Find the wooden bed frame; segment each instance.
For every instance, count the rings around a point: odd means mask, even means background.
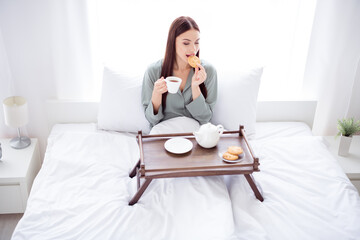
[[[304,122],[312,129],[317,103],[315,100],[305,100],[303,101],[258,101],[257,106],[257,122],[279,122],[283,121],[292,122]],[[56,100],[46,100],[46,107],[48,127],[49,132],[55,123],[86,123],[97,122],[97,115],[99,102],[91,101],[78,101]]]

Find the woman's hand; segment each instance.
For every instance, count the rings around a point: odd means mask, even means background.
[[[193,100],[197,99],[200,96],[201,92],[199,85],[205,81],[207,76],[205,69],[202,65],[198,64],[196,65],[199,67],[195,68],[195,73],[192,78],[192,84],[191,82],[192,92],[192,96]]]
[[[162,77],[156,81],[155,82],[154,84],[153,95],[155,94],[157,95],[161,95],[166,92],[168,91],[167,88],[166,81],[165,83],[164,77]]]
[[[206,80],[207,76],[205,69],[202,65],[198,64],[196,65],[199,67],[195,68],[195,73],[192,78],[192,87],[194,87],[198,86]]]

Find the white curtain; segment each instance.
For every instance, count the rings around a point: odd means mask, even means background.
[[[45,102],[49,99],[76,99],[81,100],[94,98],[99,91],[99,81],[94,81],[92,56],[89,26],[88,16],[90,5],[95,1],[78,0],[74,1],[70,0],[55,1],[39,0],[0,0],[0,93],[1,100],[11,95],[19,95],[27,98],[29,110],[29,123],[26,128],[29,136],[39,138],[41,151],[43,155],[46,144],[46,140],[49,132],[47,124]],[[3,110],[1,106],[0,117],[0,137],[13,137],[17,135],[15,129],[10,129],[4,125]]]
[[[247,68],[261,65],[265,67],[259,94],[259,98],[263,100],[279,100],[301,98],[302,83],[316,0],[224,0],[220,1],[214,0],[184,0],[180,1],[158,0],[151,1],[141,0],[126,1],[108,0],[102,0],[97,2],[97,20],[98,52],[105,65],[124,71],[144,71],[147,65],[163,57],[169,28],[171,23],[175,18],[183,15],[192,17],[199,25],[201,32],[201,58],[209,61],[217,68],[229,67],[234,68]]]
[[[95,100],[99,98],[101,81],[96,74],[98,69],[94,68],[93,50],[92,46],[94,39],[89,25],[92,23],[91,17],[95,16],[92,12],[94,8],[95,1],[77,0],[78,1],[68,0],[61,1],[51,1],[50,7],[52,12],[50,25],[51,37],[51,41],[52,61],[54,73],[54,80],[56,87],[57,98],[62,99]]]
[[[338,119],[345,117],[354,117],[360,120],[360,1],[356,0],[318,0],[316,10],[307,63],[304,80],[304,92],[310,96],[318,99],[318,105],[315,118],[313,132],[318,135],[333,135],[337,133],[336,123]]]

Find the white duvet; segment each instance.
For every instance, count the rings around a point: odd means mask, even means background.
[[[127,176],[139,158],[138,146],[134,135],[121,133],[97,131],[94,124],[82,125],[59,125],[54,128],[49,138],[44,163],[33,185],[25,214],[14,231],[13,239],[186,239],[328,239],[360,239],[360,199],[358,193],[324,145],[321,138],[311,136],[309,130],[300,124],[285,124],[273,123],[268,126],[264,124],[257,128],[257,139],[250,142],[260,159],[260,172],[254,173],[253,176],[265,200],[261,202],[257,200],[243,176],[227,176],[162,179],[154,179],[136,205],[132,206],[127,205],[136,190],[136,178],[131,179]]]

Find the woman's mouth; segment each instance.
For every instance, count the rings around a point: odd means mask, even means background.
[[[196,54],[186,54],[187,57],[194,56]]]

